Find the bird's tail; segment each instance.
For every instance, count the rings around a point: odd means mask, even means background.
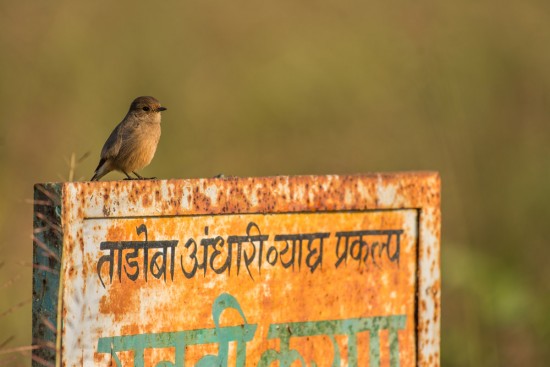
[[[97,181],[102,177],[112,170],[108,167],[109,165],[107,159],[103,158],[102,158],[99,163],[96,169],[92,178],[91,177],[91,181]]]

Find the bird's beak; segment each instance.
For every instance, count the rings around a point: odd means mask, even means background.
[[[160,107],[156,110],[159,112],[167,110],[168,109],[164,107]]]

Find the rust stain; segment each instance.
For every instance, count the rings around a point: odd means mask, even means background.
[[[161,181],[166,186],[175,205],[168,205],[164,208],[172,215],[188,213],[201,214],[213,214],[256,211],[260,212],[301,211],[352,210],[389,207],[376,189],[379,184],[388,187],[394,187],[397,195],[405,199],[397,207],[419,207],[429,205],[437,205],[439,201],[439,193],[433,191],[438,188],[426,186],[426,178],[434,178],[432,173],[421,174],[406,174],[362,176],[326,176],[276,177],[241,179],[232,178],[224,179],[194,180],[199,184],[192,184],[190,180],[173,180]],[[108,207],[110,195],[120,191],[128,193],[129,204],[140,205],[144,199],[142,207],[149,208],[158,200],[157,181],[134,182],[129,180],[112,186],[110,182],[90,183],[82,183],[81,191],[85,194],[89,186],[94,191],[99,188],[103,191],[104,202]],[[182,210],[182,199],[192,200],[192,206],[187,210]],[[215,197],[211,192],[207,192],[207,188],[214,185],[218,188]],[[182,189],[188,189],[191,185],[193,190],[184,197]],[[354,198],[353,202],[346,202],[346,196]],[[313,179],[315,183],[307,183]],[[425,180],[418,180],[419,176]]]

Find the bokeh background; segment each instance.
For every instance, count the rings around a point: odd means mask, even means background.
[[[163,134],[154,162],[141,173],[162,178],[210,177],[219,173],[240,176],[361,173],[375,171],[438,170],[443,184],[442,290],[442,366],[544,366],[550,359],[550,223],[550,2],[537,0],[503,1],[289,1],[68,1],[1,1],[0,9],[0,350],[31,345],[32,184],[39,182],[90,179],[104,141],[136,95],[153,95],[169,108],[163,116]],[[0,354],[0,365],[30,365],[30,352]],[[115,172],[108,179],[123,178]]]

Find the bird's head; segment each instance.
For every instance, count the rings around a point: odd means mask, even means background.
[[[160,102],[156,98],[149,96],[142,96],[135,99],[132,103],[128,112],[139,117],[149,118],[160,121],[160,112],[164,111],[167,109],[161,106]]]

